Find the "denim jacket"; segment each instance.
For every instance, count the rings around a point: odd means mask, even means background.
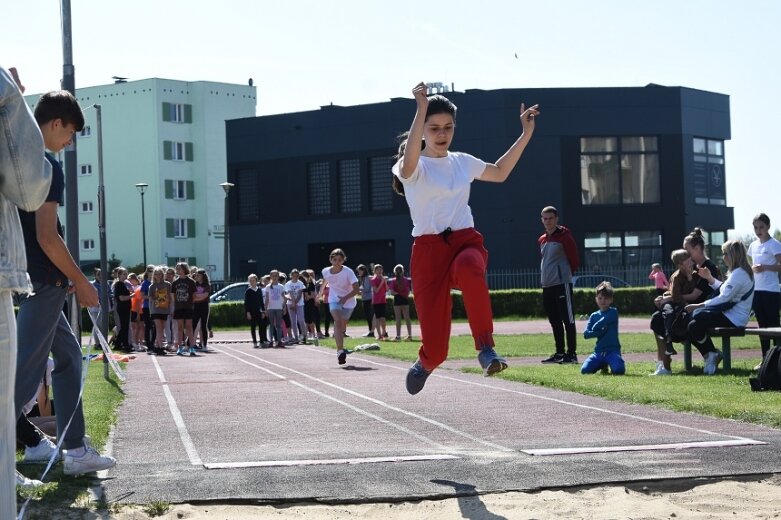
[[[34,117],[9,72],[0,67],[0,291],[9,290],[20,292],[30,292],[31,286],[27,271],[25,247],[17,207],[27,211],[35,211],[44,203],[50,187],[52,176],[51,166],[45,158],[43,137]]]

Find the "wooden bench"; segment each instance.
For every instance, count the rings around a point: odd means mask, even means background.
[[[708,333],[712,338],[717,337],[721,338],[722,356],[722,366],[724,370],[731,370],[731,338],[749,335],[772,338],[781,338],[781,327],[763,328],[749,328],[722,327],[709,329]],[[684,352],[684,365],[686,370],[691,370],[692,366],[692,350],[690,341],[683,342]]]

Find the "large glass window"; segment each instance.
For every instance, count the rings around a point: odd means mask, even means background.
[[[598,232],[585,234],[584,243],[585,256],[583,260],[583,269],[588,272],[608,272],[639,267],[645,268],[656,262],[662,262],[662,236],[660,231],[626,231],[624,232]]]
[[[632,137],[581,137],[581,175],[582,205],[637,204],[655,204],[660,202],[660,185],[658,147],[657,138],[652,136],[636,136]]]
[[[694,191],[696,204],[726,206],[725,167],[724,150],[723,141],[701,138],[693,138],[694,168]]]
[[[309,215],[327,215],[331,214],[330,164],[327,162],[315,162],[308,165],[307,179],[308,191]]]
[[[357,213],[361,211],[361,196],[360,161],[356,159],[338,161],[339,181],[339,208],[341,213]]]
[[[392,174],[391,170],[394,160],[390,157],[372,157],[369,163],[370,174],[371,208],[373,211],[382,210],[390,210],[393,206]]]

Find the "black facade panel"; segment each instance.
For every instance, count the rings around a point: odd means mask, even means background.
[[[489,269],[532,269],[538,267],[537,237],[541,234],[540,210],[548,204],[559,208],[561,223],[572,228],[581,249],[585,233],[660,230],[662,237],[665,261],[694,224],[722,232],[733,227],[732,207],[695,205],[694,195],[692,138],[701,137],[718,140],[730,139],[729,98],[724,95],[679,87],[650,86],[637,88],[533,89],[472,90],[446,94],[458,107],[456,131],[451,149],[466,152],[494,163],[520,135],[520,103],[539,103],[542,111],[535,134],[518,165],[504,184],[473,182],[470,202],[477,229],[483,233],[489,253]],[[289,271],[291,267],[322,269],[321,265],[303,265],[319,260],[313,252],[340,244],[351,244],[360,251],[355,258],[348,249],[349,265],[374,262],[409,265],[411,222],[405,200],[394,195],[391,209],[372,212],[368,164],[373,157],[387,157],[396,153],[396,135],[408,129],[416,108],[413,99],[394,99],[389,102],[350,107],[323,106],[322,110],[228,121],[226,130],[229,180],[238,186],[230,192],[231,257],[235,267],[251,258],[261,273],[273,267]],[[658,144],[659,203],[599,205],[582,203],[580,138],[587,137],[619,137],[653,136]],[[310,163],[326,161],[330,164],[330,214],[309,215],[307,168]],[[360,213],[340,213],[338,161],[354,159],[361,163]],[[260,182],[260,217],[253,221],[242,221],[237,210],[240,171],[256,169]],[[355,245],[364,242],[377,250],[376,258],[367,258],[366,248]],[[728,158],[724,169],[729,176]]]

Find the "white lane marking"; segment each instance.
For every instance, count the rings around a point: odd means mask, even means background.
[[[355,412],[375,420],[381,423],[396,429],[406,434],[414,437],[443,451],[452,452],[454,450],[436,441],[403,426],[383,418],[345,402],[335,397],[305,385],[299,382],[288,379],[265,368],[225,351],[220,351],[224,354],[250,366],[262,370],[282,379],[287,379],[288,382],[302,389],[346,407]],[[269,363],[273,365],[278,366],[272,363]]]
[[[152,359],[160,379],[163,384],[163,390],[167,400],[171,414],[177,428],[182,443],[190,461],[191,465],[202,465],[202,461],[189,434],[181,414],[174,398],[166,381],[162,369],[154,355]]]
[[[431,377],[436,377],[480,387],[486,388],[552,402],[578,408],[609,414],[652,423],[700,433],[708,435],[717,436],[743,441],[752,441],[757,442],[752,439],[740,436],[731,435],[665,421],[650,418],[628,413],[611,410],[594,406],[575,403],[556,398],[548,397],[518,390],[491,385],[474,381],[465,380],[449,376],[434,373]],[[365,357],[361,357],[361,361],[376,365],[403,371],[407,370],[406,368],[370,360]],[[310,348],[309,350],[316,351]]]
[[[446,460],[456,460],[460,457],[444,455],[399,456],[340,459],[320,459],[298,460],[258,461],[231,463],[208,463],[204,464],[206,469],[228,469],[258,467],[277,467],[294,466],[364,464],[369,463],[389,463],[423,461]]]
[[[641,445],[596,447],[581,447],[561,448],[520,450],[528,455],[540,456],[598,453],[606,453],[624,451],[678,450],[682,449],[724,447],[754,445],[764,445],[768,443],[755,440],[746,440],[714,441],[692,442],[664,444]]]
[[[517,453],[515,449],[499,445],[474,436],[456,429],[448,425],[413,412],[396,407],[384,402],[359,393],[310,375],[272,362],[233,348],[227,347],[228,349],[280,369],[289,371],[300,376],[359,398],[363,399],[390,410],[409,416],[437,427],[455,435],[458,435],[476,443],[484,445],[499,451]],[[226,354],[231,355],[223,350]]]

